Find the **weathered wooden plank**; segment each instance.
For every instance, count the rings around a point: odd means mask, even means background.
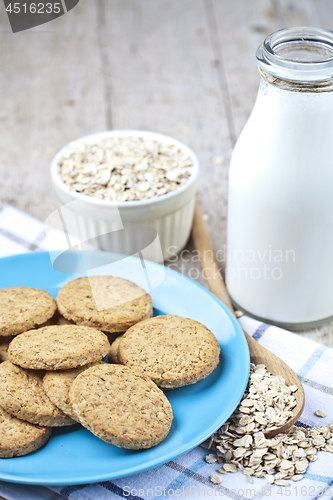
[[[180,2],[165,0],[126,1],[116,0],[112,2],[105,2],[107,45],[112,78],[112,116],[114,128],[125,128],[148,129],[168,134],[184,142],[195,150],[200,160],[201,170],[199,197],[203,210],[207,215],[211,234],[215,248],[220,248],[225,240],[227,165],[222,158],[231,146],[228,123],[224,103],[228,98],[219,84],[215,57],[212,48],[204,3],[200,0],[184,0]],[[216,165],[212,160],[218,156],[221,165]]]
[[[273,1],[261,0],[252,1],[242,0],[231,2],[215,0],[206,0],[212,3],[217,26],[220,46],[229,94],[235,129],[236,138],[238,137],[246,122],[253,107],[258,90],[259,78],[255,56],[257,48],[270,33],[282,27]]]
[[[320,25],[322,27],[328,29],[332,31],[333,29],[333,6],[331,1],[329,0],[313,0],[314,8],[317,11],[319,19]]]
[[[0,81],[0,92],[3,97],[0,112],[0,166],[1,170],[0,197],[2,204],[9,203],[43,221],[56,207],[56,202],[51,190],[49,175],[50,162],[54,153],[69,141],[86,134],[105,129],[103,86],[103,73],[100,58],[96,4],[87,0],[82,0],[78,6],[67,14],[51,22],[28,31],[12,34],[5,26],[5,15],[3,1],[1,5],[2,31],[0,35],[2,77]]]
[[[305,0],[300,3],[294,0],[277,0],[276,4],[279,14],[284,21],[285,26],[308,26],[325,27],[325,19],[320,17],[321,3],[315,0]]]

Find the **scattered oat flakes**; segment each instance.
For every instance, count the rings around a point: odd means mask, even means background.
[[[239,427],[251,425],[251,431],[245,430],[245,432],[251,432],[274,429],[278,426],[283,425],[293,413],[292,411],[296,404],[296,399],[292,394],[295,390],[294,386],[291,388],[287,386],[282,376],[274,376],[267,372],[265,365],[261,365],[251,366],[249,385],[238,408],[231,418],[231,423],[235,426],[233,430],[237,432]]]
[[[175,190],[187,181],[193,170],[193,163],[187,152],[175,145],[163,143],[155,140],[132,136],[133,137],[110,137],[97,143],[89,144],[78,141],[71,144],[70,149],[58,162],[61,180],[73,191],[98,198],[108,200],[124,202],[155,198]]]
[[[319,435],[315,434],[312,439],[312,443],[315,447],[319,447],[325,444],[325,438],[321,435]]]
[[[321,410],[317,410],[314,414],[319,417],[323,418],[326,417],[326,413],[325,412]]]
[[[283,486],[288,486],[290,485],[289,481],[283,480],[285,479],[279,479],[281,480],[276,480],[275,483],[276,485]]]
[[[291,479],[294,481],[299,481],[303,479],[303,475],[299,474],[298,475],[294,475]]]
[[[225,463],[223,466],[223,467],[226,472],[230,472],[235,473],[237,472],[237,468],[234,464],[230,463]]]
[[[270,483],[268,484],[273,484],[274,482],[274,477],[270,474],[265,474],[264,476],[267,480]],[[294,477],[296,477],[295,475]]]
[[[205,457],[205,461],[210,464],[217,462],[218,458],[216,454],[210,454]]]
[[[250,476],[254,474],[255,470],[254,472],[254,469],[250,468],[243,468],[242,472],[243,472],[244,475],[250,475]]]
[[[245,454],[246,450],[245,448],[241,447],[234,449],[234,457],[237,458],[241,457]]]
[[[318,460],[316,455],[319,450],[333,452],[333,425],[307,429],[294,426],[286,433],[277,435],[270,439],[266,438],[263,431],[275,428],[272,424],[281,425],[281,421],[288,418],[291,411],[295,404],[293,393],[297,390],[297,386],[288,387],[282,377],[275,377],[268,373],[264,365],[251,365],[249,384],[238,407],[226,423],[201,446],[215,451],[217,455],[207,455],[214,458],[212,462],[225,463],[217,471],[224,473],[242,471],[252,483],[252,476],[265,478],[269,483],[284,486],[290,485],[289,480],[300,481],[311,462]],[[265,426],[257,421],[264,417],[267,422]]]
[[[222,482],[222,480],[220,476],[216,475],[212,475],[214,474],[210,475],[210,481],[215,484],[221,484]]]

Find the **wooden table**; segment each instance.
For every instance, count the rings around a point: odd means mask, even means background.
[[[253,106],[259,83],[255,54],[257,47],[269,33],[286,26],[307,25],[333,29],[333,6],[330,0],[81,0],[79,4],[69,13],[45,25],[13,35],[1,1],[0,8],[1,69],[0,92],[2,97],[0,109],[0,159],[1,171],[0,194],[1,204],[10,204],[43,221],[58,207],[50,186],[49,167],[53,154],[69,141],[84,135],[103,130],[129,128],[151,130],[171,135],[189,145],[198,155],[202,170],[198,198],[215,250],[224,248],[226,241],[228,167],[233,146],[246,121]],[[201,268],[190,240],[181,258],[166,264],[203,283]],[[333,323],[319,328],[300,333],[304,336],[333,347]],[[221,269],[225,264],[220,257]]]

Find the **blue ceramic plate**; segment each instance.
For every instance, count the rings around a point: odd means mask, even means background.
[[[118,448],[102,441],[79,425],[53,429],[51,438],[45,447],[27,456],[0,460],[0,480],[29,484],[54,485],[83,484],[114,479],[144,471],[164,463],[194,448],[206,439],[227,420],[238,404],[246,387],[249,373],[249,352],[244,336],[237,322],[219,300],[203,287],[171,269],[146,261],[144,266],[139,258],[117,256],[103,252],[88,252],[81,254],[70,252],[52,256],[53,268],[48,251],[13,256],[0,259],[0,288],[24,286],[46,289],[54,298],[63,284],[80,276],[99,274],[110,274],[126,278],[145,288],[151,294],[156,314],[176,314],[202,322],[214,333],[221,347],[220,364],[209,377],[193,385],[166,392],[173,408],[174,418],[171,430],[166,439],[154,448],[142,451],[132,451]]]

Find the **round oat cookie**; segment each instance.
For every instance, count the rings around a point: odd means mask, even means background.
[[[49,427],[54,427],[70,425],[75,423],[69,416],[65,414],[53,404],[44,391],[42,382],[43,372],[32,370],[26,370],[13,364],[9,361],[0,364],[0,404],[7,412],[16,417],[34,424]]]
[[[0,406],[0,458],[9,458],[26,455],[42,447],[48,440],[51,434],[51,428],[44,427],[40,427],[17,418],[11,415]]]
[[[90,326],[95,327],[105,332],[122,332],[138,322],[152,315],[152,301],[150,296],[142,289],[135,284],[125,279],[111,276],[94,276],[87,278],[79,278],[68,283],[60,289],[57,300],[59,311],[66,318],[79,325]]]
[[[108,363],[90,368],[79,375],[73,382],[70,389],[70,398],[74,411],[79,418],[82,425],[87,428],[94,434],[101,439],[116,446],[131,449],[146,449],[156,445],[164,439],[169,432],[173,417],[171,405],[165,395],[147,376],[127,367],[116,364],[112,365]]]
[[[220,349],[218,342],[212,332],[199,322],[189,319],[173,315],[166,315],[147,319],[132,327],[125,333],[119,343],[117,356],[120,363],[130,367],[141,369],[160,387],[164,389],[172,389],[191,384],[207,377],[218,365]]]
[[[107,336],[102,332],[94,328],[71,325],[53,325],[23,333],[12,340],[9,346],[8,353],[9,360],[23,368],[32,369],[50,370],[69,369],[85,365],[92,362],[99,361],[109,352],[110,346]]]
[[[124,335],[119,335],[111,344],[111,345],[108,356],[108,362],[111,364],[119,364],[118,354],[118,350],[119,344],[123,336]]]
[[[52,402],[54,404],[66,414],[70,416],[74,420],[79,421],[72,408],[69,398],[69,392],[71,384],[78,375],[87,369],[98,364],[103,363],[103,361],[92,363],[80,367],[67,370],[47,371],[43,378],[43,387],[47,395]]]
[[[53,316],[56,310],[56,304],[54,299],[44,290],[25,287],[18,287],[14,288],[6,288],[0,290],[0,335],[3,336],[15,335],[24,332],[44,323]]]

